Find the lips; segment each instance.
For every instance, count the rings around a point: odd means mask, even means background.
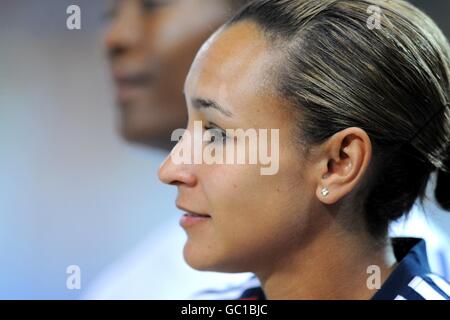
[[[149,74],[147,73],[139,73],[137,74],[115,75],[114,77],[116,84],[120,87],[142,87],[146,86],[152,82],[154,78]]]
[[[186,230],[191,228],[192,227],[200,225],[207,225],[207,222],[211,221],[212,217],[206,214],[202,214],[190,212],[186,212],[180,219],[179,223],[181,227],[185,228]]]
[[[184,216],[194,217],[203,218],[211,218],[211,215],[205,213],[201,213],[195,212],[184,207],[178,204],[176,204],[177,208],[185,212]]]
[[[206,214],[201,214],[189,212],[187,212],[183,215],[186,216],[196,217],[203,218],[211,218],[211,216]]]
[[[154,81],[154,77],[150,73],[144,72],[128,73],[114,70],[113,75],[116,86],[118,100],[119,98],[120,105],[125,106],[129,102],[134,100],[149,92],[151,86]]]
[[[143,67],[138,65],[134,65],[118,63],[113,62],[111,66],[112,68],[112,75],[115,82],[119,90],[142,89],[147,89],[149,85],[155,80],[155,73],[151,71],[149,67]]]

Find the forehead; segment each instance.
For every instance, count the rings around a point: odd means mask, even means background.
[[[232,109],[232,105],[239,105],[239,102],[248,101],[269,94],[274,84],[270,77],[272,67],[275,63],[276,56],[267,40],[255,22],[243,21],[217,32],[204,44],[193,63],[185,84],[185,89],[187,96],[196,96],[214,99]]]

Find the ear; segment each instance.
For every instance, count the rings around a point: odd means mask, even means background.
[[[337,133],[327,140],[323,145],[323,151],[321,155],[321,159],[317,162],[318,168],[317,186],[316,195],[320,201],[326,204],[332,204],[337,202],[351,192],[362,179],[368,168],[372,155],[372,145],[369,137],[365,131],[356,127],[351,127]]]

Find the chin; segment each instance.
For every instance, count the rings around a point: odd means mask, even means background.
[[[222,257],[217,256],[213,256],[205,250],[203,253],[200,248],[193,248],[192,244],[186,243],[183,250],[183,254],[185,262],[192,268],[198,271],[220,272],[225,273],[235,273],[246,272],[242,266],[239,266],[234,263],[230,263],[231,259],[228,261]]]
[[[192,268],[199,271],[217,271],[217,264],[213,262],[214,258],[201,248],[192,244],[188,241],[185,245],[183,251],[183,256],[186,263]]]

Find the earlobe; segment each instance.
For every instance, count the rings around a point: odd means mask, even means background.
[[[320,201],[325,204],[332,204],[336,201],[335,200],[328,186],[320,186],[319,187],[317,190],[316,194],[319,200]]]
[[[329,194],[329,189],[327,187],[323,187],[320,192],[322,193],[320,194],[324,197],[327,197]]]

